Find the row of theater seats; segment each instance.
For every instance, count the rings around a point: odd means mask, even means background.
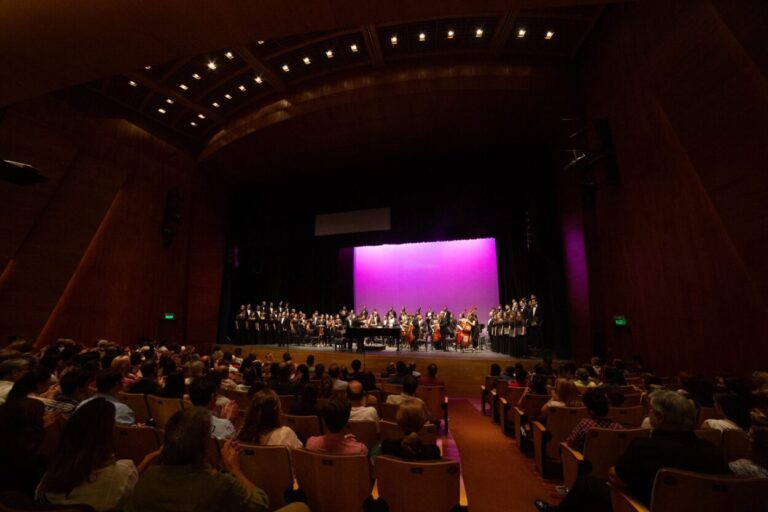
[[[624,426],[622,430],[594,428],[588,432],[583,452],[575,450],[567,445],[566,440],[580,420],[587,417],[586,407],[551,407],[548,412],[546,425],[534,420],[552,396],[528,394],[523,397],[524,388],[508,388],[508,381],[490,380],[481,388],[482,414],[487,404],[491,404],[493,421],[500,423],[503,434],[516,438],[519,450],[524,454],[533,454],[535,468],[542,477],[562,480],[569,489],[579,476],[585,473],[608,480],[608,470],[613,467],[634,438],[650,436],[649,429],[640,427],[648,412],[634,386],[625,386],[624,406],[609,408],[608,418]],[[693,510],[759,510],[749,507],[757,503],[764,503],[768,498],[768,480],[731,478],[703,475],[666,468],[657,475],[652,510],[668,511]],[[720,448],[723,458],[727,462],[749,457],[751,448],[748,434],[743,431],[722,431],[700,428],[694,434]],[[647,510],[641,504],[616,488],[612,488],[613,512]],[[700,410],[698,422],[717,417],[714,409],[705,407]],[[528,422],[533,436],[523,437],[522,430]],[[691,507],[691,500],[702,503],[703,507]],[[748,508],[732,507],[733,503],[744,503]]]

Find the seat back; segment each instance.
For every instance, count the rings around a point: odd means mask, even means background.
[[[528,418],[529,421],[531,421],[540,415],[541,410],[545,403],[546,403],[551,399],[551,395],[537,395],[528,393],[523,398],[520,407]]]
[[[242,392],[234,390],[230,390],[227,394],[229,398],[235,401],[240,409],[247,410],[250,406],[253,397],[249,397],[247,392]]]
[[[667,468],[663,468],[657,472],[652,494],[651,510],[665,511],[670,510],[694,510],[698,512],[712,512],[728,510],[739,511],[764,511],[768,503],[768,478],[743,478],[731,476],[707,475]]]
[[[695,435],[700,438],[711,443],[717,447],[720,448],[722,441],[722,435],[721,431],[712,429],[698,429],[694,431]]]
[[[381,404],[381,419],[388,421],[395,422],[398,409],[399,409],[399,404],[393,404],[385,402]]]
[[[309,508],[314,511],[360,512],[364,500],[369,496],[371,488],[368,460],[366,455],[332,455],[314,452],[303,449],[293,449],[292,454],[293,467],[299,486],[307,494]],[[343,488],[339,485],[343,481]]]
[[[437,420],[442,419],[444,403],[446,396],[445,386],[418,386],[416,393],[416,397],[420,398],[425,404],[431,416],[432,417],[427,419]]]
[[[289,448],[284,446],[268,446],[241,444],[242,449],[239,455],[241,469],[248,479],[268,494],[270,506],[275,509],[285,505],[284,492],[293,487],[293,472]]]
[[[392,384],[385,382],[381,382],[380,388],[382,393],[382,397],[385,401],[388,395],[393,394],[402,394],[402,384]]]
[[[697,425],[701,426],[703,422],[709,419],[722,419],[722,415],[718,414],[714,407],[701,407],[699,410],[698,421]]]
[[[378,443],[378,434],[377,423],[374,421],[350,421],[348,424],[348,429],[350,433],[354,435],[356,439],[367,447],[369,451]]]
[[[626,427],[639,427],[646,416],[645,409],[641,406],[634,406],[632,407],[610,407],[608,411],[607,418]]]
[[[296,433],[300,440],[304,443],[312,436],[318,436],[322,434],[321,422],[318,416],[301,416],[282,414],[280,416],[282,424],[289,427]]]
[[[495,390],[497,399],[499,398],[503,398],[507,399],[509,392],[509,381],[500,379],[497,379],[493,384],[493,389]]]
[[[380,421],[380,440],[402,439],[405,435],[401,428],[395,423],[384,420]],[[437,440],[437,430],[435,425],[431,423],[426,423],[418,432],[419,437],[424,444],[436,444]]]
[[[582,419],[587,417],[587,409],[584,407],[550,407],[547,418],[547,429],[551,436],[547,442],[545,455],[551,459],[560,460],[560,443],[566,440],[568,436],[573,430],[578,422]]]
[[[154,428],[149,427],[129,426],[116,424],[113,433],[115,458],[120,459],[131,459],[136,465],[140,464],[146,455],[158,449],[162,442]]]
[[[281,407],[281,411],[286,412],[286,413],[290,411],[292,407],[295,402],[295,397],[292,395],[279,395],[279,398]]]
[[[743,458],[750,458],[751,450],[751,445],[748,433],[742,430],[727,430],[722,432],[720,449],[725,462],[731,462]]]
[[[624,400],[621,407],[631,407],[640,406],[642,401],[642,393],[631,393],[624,395]]]
[[[143,394],[135,393],[119,392],[116,397],[134,411],[136,422],[139,423],[146,424],[150,417],[149,409],[147,405],[146,396]]]
[[[155,420],[155,425],[157,428],[164,429],[168,421],[174,413],[179,412],[183,408],[181,399],[169,398],[164,398],[153,395],[147,395],[146,400],[151,417]]]
[[[521,387],[514,387],[508,388],[508,392],[507,399],[508,403],[512,405],[512,406],[516,406],[525,390],[525,388]]]
[[[592,428],[586,436],[583,455],[585,460],[590,461],[592,468],[591,475],[604,479],[608,479],[608,471],[624,453],[631,442],[636,438],[649,437],[650,429],[628,429],[616,430],[600,428]]]
[[[444,460],[432,462],[411,462],[387,456],[381,456],[376,459],[377,486],[379,497],[387,503],[390,511],[407,512],[448,512],[460,503],[460,469],[458,461]]]

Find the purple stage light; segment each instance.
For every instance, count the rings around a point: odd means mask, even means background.
[[[499,294],[495,238],[359,247],[354,248],[354,286],[355,308],[358,313],[364,304],[371,311],[376,308],[382,316],[392,306],[398,311],[404,306],[410,314],[421,306],[423,314],[429,309],[438,311],[447,306],[457,318],[462,311],[477,305],[480,322],[485,323],[489,309],[498,306]]]

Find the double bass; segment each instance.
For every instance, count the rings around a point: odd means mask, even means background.
[[[405,320],[407,321],[401,323],[401,332],[403,340],[410,346],[412,346],[414,341],[415,337],[413,333],[413,323],[409,320]]]
[[[436,350],[441,342],[441,338],[440,323],[438,318],[436,317],[432,324],[432,342]]]
[[[458,347],[460,345],[462,349],[467,349],[471,342],[471,331],[472,327],[470,321],[466,318],[460,318],[456,336],[456,342]]]

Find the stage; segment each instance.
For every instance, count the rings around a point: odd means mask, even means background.
[[[364,365],[364,369],[379,374],[386,368],[387,363],[400,360],[416,363],[416,370],[425,375],[428,364],[435,363],[438,367],[438,377],[445,380],[449,396],[473,397],[479,396],[480,388],[489,372],[490,365],[495,362],[503,367],[520,363],[529,370],[541,362],[540,358],[519,359],[485,350],[472,352],[465,352],[429,350],[412,351],[404,349],[397,351],[392,346],[380,351],[353,352],[337,351],[331,346],[291,345],[288,350],[285,345],[247,345],[239,346],[222,344],[220,349],[230,352],[239,347],[243,356],[253,353],[263,361],[267,353],[271,353],[276,361],[280,361],[284,352],[289,351],[294,361],[298,364],[304,363],[307,355],[315,354],[315,363],[323,363],[327,368],[330,363],[349,366],[354,359],[359,359]]]

